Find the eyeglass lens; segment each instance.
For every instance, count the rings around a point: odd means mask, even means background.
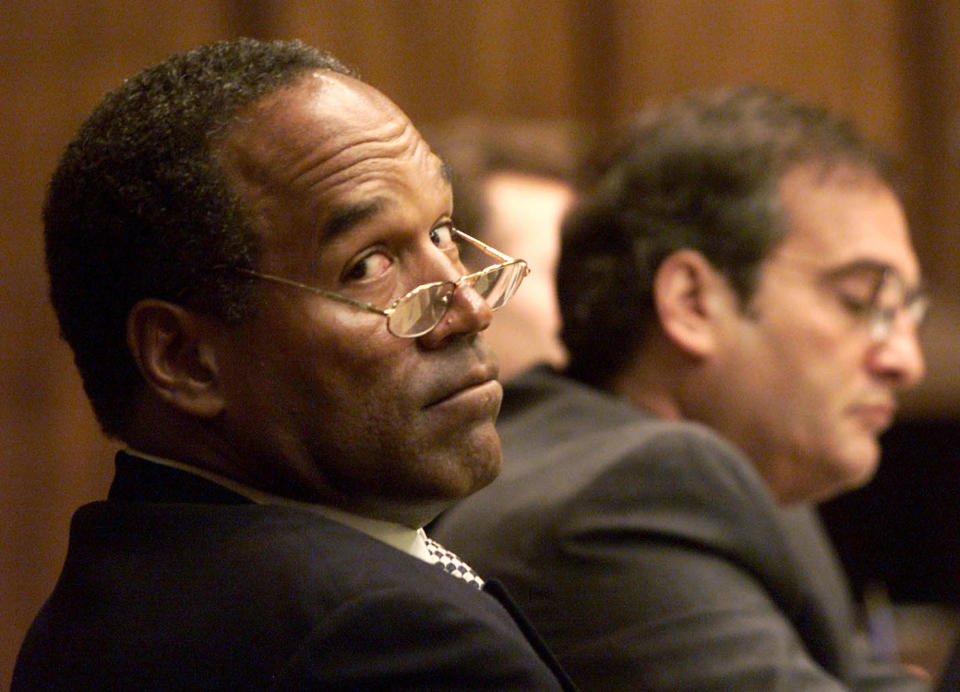
[[[418,287],[400,299],[394,307],[388,318],[388,326],[391,332],[397,336],[412,337],[419,336],[428,332],[436,326],[447,312],[452,296],[458,285],[451,282],[439,282]],[[460,283],[471,285],[486,301],[492,310],[502,307],[516,291],[523,277],[525,264],[521,261],[514,261],[503,264],[494,265],[474,274],[463,277]]]
[[[418,287],[400,299],[388,317],[388,328],[394,334],[401,337],[418,336],[427,333],[437,325],[444,315],[456,285],[449,282],[442,282]]]
[[[903,310],[914,328],[918,328],[925,318],[929,302],[926,294],[921,291],[905,294],[903,283],[895,273],[885,272],[876,288],[873,303],[870,329],[872,338],[876,341],[884,341],[889,337],[898,313]]]

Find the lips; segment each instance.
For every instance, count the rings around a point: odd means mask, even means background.
[[[497,372],[496,366],[491,363],[479,363],[468,370],[466,374],[459,373],[454,384],[439,388],[437,392],[428,398],[428,402],[424,408],[436,407],[454,399],[475,389],[479,392],[485,385],[496,382]]]
[[[897,407],[891,402],[872,402],[858,405],[855,409],[856,416],[864,421],[869,428],[877,432],[881,432],[890,426]]]

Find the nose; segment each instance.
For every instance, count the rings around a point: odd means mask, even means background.
[[[895,320],[888,338],[875,346],[871,354],[871,367],[878,376],[895,381],[902,389],[908,389],[921,381],[925,373],[925,363],[919,338],[917,325],[901,312]]]
[[[452,295],[447,312],[435,328],[418,339],[425,348],[439,348],[454,336],[475,334],[487,328],[492,320],[492,310],[484,298],[471,286],[467,284],[459,284]]]

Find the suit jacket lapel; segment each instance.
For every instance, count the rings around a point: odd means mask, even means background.
[[[485,581],[482,590],[495,598],[506,610],[518,626],[534,649],[556,676],[565,690],[577,690],[576,686],[564,670],[554,655],[540,635],[519,608],[502,584],[502,583],[495,579]]]

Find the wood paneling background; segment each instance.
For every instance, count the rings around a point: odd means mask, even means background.
[[[70,513],[81,503],[101,497],[109,481],[113,444],[99,435],[46,300],[39,211],[45,183],[63,146],[103,93],[140,68],[199,43],[232,36],[297,37],[330,49],[398,102],[417,123],[470,111],[527,116],[570,116],[606,126],[641,104],[688,87],[761,81],[825,103],[853,117],[905,163],[911,185],[906,199],[921,257],[937,301],[927,333],[929,378],[908,403],[908,415],[952,417],[960,410],[960,373],[956,361],[960,203],[960,94],[955,86],[960,63],[960,5],[946,0],[813,0],[797,4],[770,0],[242,0],[151,0],[5,0],[0,10],[0,345],[0,684],[8,682],[16,649],[31,618],[52,585],[63,557]]]

